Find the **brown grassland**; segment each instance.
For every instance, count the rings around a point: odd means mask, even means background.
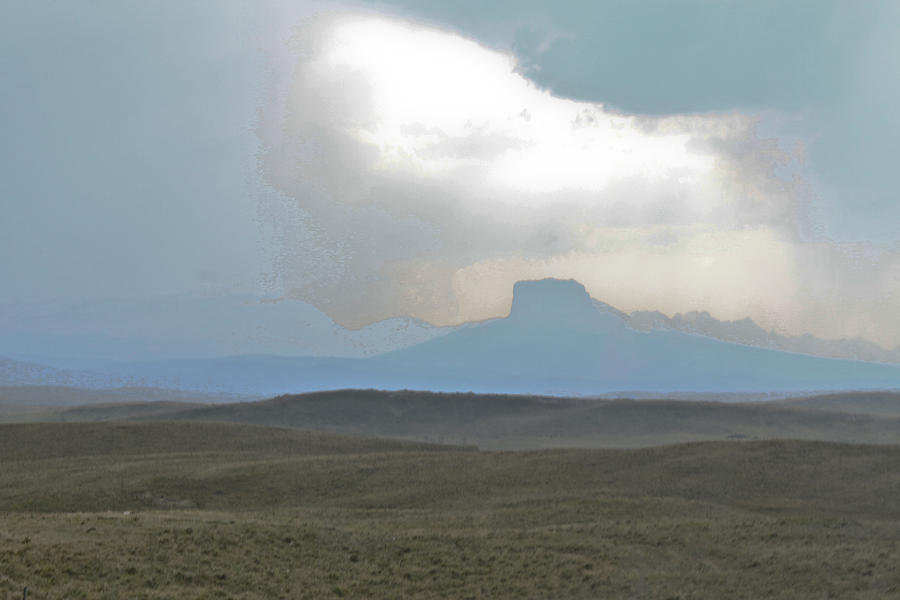
[[[493,451],[249,425],[193,422],[14,424],[0,426],[0,598],[20,598],[26,585],[31,598],[556,598],[882,598],[900,595],[900,446],[800,441],[701,442],[648,448]]]

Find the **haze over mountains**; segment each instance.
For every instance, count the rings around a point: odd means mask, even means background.
[[[366,358],[304,357],[257,355],[176,360],[118,362],[107,360],[47,359],[27,366],[20,361],[5,361],[0,372],[6,385],[50,384],[100,388],[140,385],[215,393],[266,395],[352,387],[565,395],[572,394],[590,395],[622,391],[666,392],[792,392],[833,389],[900,389],[900,366],[830,359],[730,343],[670,329],[635,330],[618,311],[592,299],[577,281],[549,280],[518,282],[509,317],[463,327],[414,345]]]
[[[787,336],[763,329],[751,319],[747,318],[733,321],[721,321],[713,317],[706,311],[691,311],[683,314],[679,313],[669,317],[658,311],[635,311],[627,315],[622,314],[630,327],[643,331],[658,329],[679,331],[702,335],[729,342],[826,357],[890,363],[900,363],[900,348],[887,349],[861,338],[832,340],[819,338],[811,335]]]
[[[151,361],[191,358],[216,358],[245,354],[257,354],[362,357],[411,345],[446,333],[449,329],[434,327],[412,318],[387,319],[358,330],[346,330],[309,304],[292,300],[259,299],[246,295],[229,295],[186,298],[171,296],[144,297],[85,302],[58,302],[0,304],[0,355],[27,361],[33,358]]]
[[[578,281],[542,280],[516,283],[510,317],[460,331],[408,348],[371,359],[424,374],[437,365],[482,391],[497,391],[579,393],[620,390],[671,391],[794,391],[816,389],[865,389],[888,388],[900,386],[900,367],[852,361],[841,361],[739,345],[677,331],[653,330],[645,333],[631,329],[619,315],[598,308]],[[437,386],[450,385],[447,378]]]
[[[179,298],[166,296],[82,302],[0,303],[0,357],[43,363],[48,359],[57,367],[82,366],[59,360],[76,357],[80,359],[146,361],[197,358],[203,359],[252,354],[362,358],[410,346],[450,333],[454,327],[435,327],[411,318],[393,318],[356,330],[344,329],[311,305],[295,300],[265,300],[239,294],[222,296]],[[628,313],[595,299],[596,307],[619,315],[631,328],[641,331],[672,330],[701,335],[729,342],[834,358],[900,363],[900,348],[887,349],[862,339],[823,339],[810,335],[786,336],[764,329],[748,318],[722,322],[703,310],[669,316],[653,309]]]

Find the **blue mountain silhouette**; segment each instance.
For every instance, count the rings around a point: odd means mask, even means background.
[[[831,389],[875,389],[900,387],[900,370],[897,366],[817,357],[735,344],[675,331],[640,332],[629,328],[618,314],[598,308],[580,283],[573,280],[548,279],[516,283],[510,316],[473,327],[465,328],[433,340],[371,359],[395,370],[400,369],[434,377],[436,387],[454,382],[459,390],[467,384],[496,391],[495,385],[516,388],[508,391],[569,391],[579,393],[595,393],[619,390],[664,391],[785,391]]]
[[[78,377],[79,372],[66,372],[73,380],[91,382],[87,386],[142,385],[208,392],[266,395],[341,388],[366,388],[549,394],[599,394],[619,391],[662,392],[788,392],[830,390],[900,389],[900,366],[820,357],[759,348],[671,330],[639,331],[628,327],[620,312],[592,299],[581,284],[572,280],[518,281],[508,317],[462,327],[446,335],[406,348],[365,359],[252,355],[223,358],[120,363],[91,361],[89,377]]]

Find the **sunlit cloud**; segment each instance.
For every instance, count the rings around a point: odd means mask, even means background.
[[[313,303],[344,325],[356,327],[391,316],[408,315],[441,325],[500,316],[508,310],[512,285],[518,279],[549,276],[578,278],[594,296],[625,309],[708,310],[719,318],[750,318],[785,333],[813,332],[824,337],[864,335],[887,346],[900,343],[900,326],[883,326],[884,299],[898,298],[898,262],[891,252],[860,267],[840,258],[854,253],[824,242],[803,241],[809,192],[802,181],[778,178],[776,169],[798,158],[780,149],[776,141],[757,138],[754,116],[737,113],[651,117],[619,113],[599,104],[556,98],[521,75],[515,55],[484,47],[454,33],[404,21],[368,15],[331,14],[306,21],[271,59],[279,68],[275,97],[265,106],[259,131],[266,148],[261,164],[265,180],[286,199],[274,213],[282,250],[276,269],[284,294]],[[823,305],[841,317],[822,324]],[[822,268],[827,262],[844,275]]]

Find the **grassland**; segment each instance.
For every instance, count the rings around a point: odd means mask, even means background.
[[[504,452],[259,426],[193,422],[30,424],[0,425],[0,597],[18,598],[27,584],[33,598],[810,598],[885,598],[900,592],[900,448],[892,445],[858,445],[796,441],[707,442],[638,449],[568,449]]]

